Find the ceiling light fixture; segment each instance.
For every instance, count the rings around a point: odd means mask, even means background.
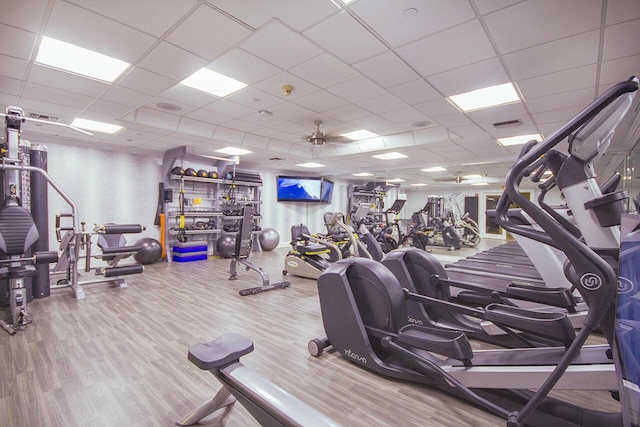
[[[128,68],[130,64],[103,54],[52,38],[45,36],[42,39],[35,62],[41,64],[65,71],[111,83]]]
[[[436,166],[434,167],[433,167],[421,169],[421,171],[426,172],[440,172],[448,170],[442,167]]]
[[[317,163],[311,162],[306,162],[308,163],[298,164],[296,165],[300,167],[311,168],[316,168],[325,167],[325,165]]]
[[[500,85],[492,86],[456,95],[451,96],[447,99],[464,112],[468,112],[491,107],[519,102],[520,98],[512,83],[506,83]]]
[[[373,173],[365,172],[361,172],[359,173],[355,173],[351,174],[352,176],[363,177],[367,177],[374,176],[374,174]]]
[[[381,136],[365,129],[360,129],[362,130],[357,130],[339,135],[352,140],[360,140],[372,138]]]
[[[223,97],[235,92],[246,87],[246,84],[232,78],[216,72],[207,68],[201,68],[189,77],[179,83],[187,86],[219,97]]]
[[[488,186],[489,184],[490,183],[483,182],[479,182],[477,183],[473,183],[470,185],[475,186]]]
[[[470,175],[464,175],[463,178],[468,179],[477,179],[482,178],[482,175],[474,174]]]
[[[407,156],[398,152],[391,152],[387,153],[374,155],[370,156],[381,160],[391,160],[403,158],[406,158]]]
[[[252,151],[244,149],[228,146],[230,147],[225,147],[220,149],[214,150],[217,152],[230,155],[241,155],[248,154],[252,153]]]
[[[80,118],[77,118],[72,121],[71,126],[83,129],[97,132],[110,134],[114,134],[124,128],[122,126]]]
[[[391,179],[387,180],[387,182],[396,183],[405,182],[405,180],[400,178],[393,178],[395,179]]]
[[[415,184],[411,184],[411,186],[416,187],[421,187],[429,185],[425,183],[413,183]]]
[[[502,138],[498,138],[497,142],[503,146],[521,145],[531,140],[541,141],[542,139],[541,134],[528,134],[526,135],[518,135],[510,137]]]

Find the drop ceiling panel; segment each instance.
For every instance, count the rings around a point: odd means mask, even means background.
[[[428,145],[429,147],[436,146],[439,141],[439,143],[446,142],[448,146],[450,144],[448,131],[444,128],[440,127],[432,128],[414,131],[413,134],[414,140],[417,145]]]
[[[334,56],[327,53],[323,53],[289,70],[292,74],[315,84],[322,88],[326,88],[356,77],[359,75],[358,72],[338,59]]]
[[[600,28],[601,6],[601,0],[564,0],[559,2],[555,0],[538,0],[519,3],[507,8],[485,16],[484,20],[500,52],[504,54],[595,29]]]
[[[621,81],[625,80],[634,75],[637,76],[640,74],[640,55],[632,56],[603,62],[602,64],[600,78],[600,84],[604,84],[610,86]]]
[[[175,85],[177,81],[139,67],[134,67],[121,78],[118,82],[118,87],[122,87],[155,96],[160,94]]]
[[[149,126],[176,132],[180,118],[179,116],[148,108],[142,107],[136,110],[134,117],[135,122]]]
[[[299,97],[318,91],[320,88],[287,72],[282,72],[255,85],[258,88],[265,92],[280,98],[283,102],[286,100],[290,100],[294,101]],[[290,85],[295,88],[290,95],[285,95],[282,88],[283,85]]]
[[[338,6],[329,0],[304,0],[269,2],[261,0],[209,0],[209,2],[216,7],[227,12],[254,28],[258,28],[269,22],[272,18],[276,16],[290,27],[298,31],[301,31],[322,20],[339,10]]]
[[[204,92],[180,84],[176,84],[160,94],[160,99],[153,100],[155,103],[162,102],[167,102],[177,104],[182,107],[184,105],[191,107],[201,108],[217,100],[218,98]],[[184,115],[187,109],[185,108],[179,113]]]
[[[581,111],[583,107],[571,107],[567,108],[558,110],[548,111],[537,113],[532,114],[534,119],[537,123],[541,125],[547,123],[555,123],[558,121],[562,121],[567,122],[574,117],[577,113]]]
[[[254,113],[256,110],[247,107],[233,100],[227,98],[225,99],[221,99],[206,106],[204,109],[210,111],[232,117],[242,117]]]
[[[582,67],[518,81],[517,84],[525,99],[535,98],[555,94],[593,87],[596,75],[596,65],[589,65]]]
[[[44,34],[50,37],[101,53],[121,60],[126,62],[133,63],[155,44],[156,39],[144,33],[71,4],[62,1],[54,2],[53,9],[49,18]]]
[[[446,96],[454,95],[474,90],[509,82],[510,80],[501,62],[496,58],[492,58],[445,72],[429,76],[428,80],[430,84]]]
[[[251,85],[281,72],[281,69],[272,65],[265,61],[240,49],[232,49],[209,64],[207,68],[238,80],[246,84]]]
[[[138,63],[138,66],[150,71],[159,71],[162,76],[178,81],[182,81],[201,68],[207,65],[207,61],[195,55],[166,42],[162,42]]]
[[[94,97],[98,97],[109,89],[110,85],[101,81],[85,78],[78,75],[34,64],[31,69],[29,75],[29,80],[35,84],[52,87],[54,88],[82,94]]]
[[[614,1],[607,1],[606,25],[610,25],[633,19],[640,19],[640,8],[636,0],[618,0]]]
[[[469,112],[466,114],[470,119],[477,123],[486,122],[495,122],[519,119],[525,119],[528,114],[527,113],[522,103],[520,102],[511,104]]]
[[[36,99],[47,102],[83,109],[87,107],[93,100],[93,97],[68,92],[63,90],[41,85],[37,85],[32,83],[26,83],[21,96],[28,98]],[[55,115],[53,112],[49,114]]]
[[[251,34],[251,31],[244,26],[215,10],[205,4],[201,4],[197,9],[169,34],[167,41],[209,60],[212,60]]]
[[[321,112],[336,108],[346,104],[348,102],[326,91],[322,90],[323,91],[318,91],[308,95],[297,98],[293,102],[316,112]]]
[[[36,39],[36,34],[6,25],[0,24],[0,34],[3,34],[0,38],[0,53],[9,56],[20,59],[29,60],[32,53],[35,47]]]
[[[213,139],[227,143],[241,143],[244,138],[245,133],[244,132],[233,129],[223,126],[219,126],[214,130]]]
[[[438,32],[475,18],[475,14],[468,1],[464,0],[450,0],[446,1],[434,0],[404,0],[400,1],[370,0],[354,4],[351,9],[371,27],[394,47],[397,47]]]
[[[269,142],[269,138],[264,137],[257,135],[247,133],[244,138],[242,142],[243,146],[253,147],[258,148],[265,148]]]
[[[388,90],[409,105],[413,105],[441,98],[442,95],[435,90],[431,85],[422,79],[419,79],[389,88]]]
[[[382,54],[365,60],[353,65],[364,75],[367,76],[380,85],[385,88],[392,86],[396,86],[414,80],[420,76],[414,71],[393,52],[389,51]]]
[[[503,56],[504,60],[513,77],[518,80],[537,76],[596,63],[598,59],[598,52],[600,31],[592,31],[530,48],[525,49]]]
[[[25,76],[26,71],[29,63],[28,61],[4,55],[0,55],[0,76],[3,76],[15,79],[22,80]]]
[[[474,2],[480,13],[480,14],[484,15],[495,11],[500,9],[505,8],[523,0],[475,0]]]
[[[312,125],[317,114],[313,111],[298,105],[291,103],[283,103],[276,106],[271,109],[274,115],[284,117],[288,120],[301,122],[303,123],[308,122]]]
[[[216,127],[216,126],[200,121],[192,119],[188,117],[181,117],[178,127],[178,131],[186,134],[198,136],[206,138],[211,138]]]
[[[540,97],[528,100],[526,102],[527,109],[532,113],[538,113],[546,111],[578,106],[579,107],[583,107],[589,104],[594,98],[594,93],[592,88],[587,88],[574,91]]]
[[[178,101],[174,99],[161,96],[162,97],[155,97],[148,102],[144,105],[145,107],[167,112],[180,116],[188,114],[198,109],[198,107],[182,102]],[[172,110],[178,107],[177,112]]]
[[[365,77],[357,77],[357,78],[329,87],[327,90],[335,95],[353,103],[357,103],[360,101],[377,96],[382,95],[386,92],[380,86]]]
[[[269,24],[257,31],[250,37],[240,44],[241,48],[272,64],[285,69],[294,66],[322,53],[321,49],[316,46],[278,21],[272,21]]]
[[[248,87],[230,95],[225,98],[235,103],[240,104],[254,111],[263,110],[267,110],[284,102],[283,100],[278,97],[265,92],[255,87]]]
[[[437,118],[443,116],[447,116],[461,113],[454,107],[446,100],[447,99],[442,98],[431,101],[415,105],[415,108],[424,113],[428,116],[433,117],[437,122]]]
[[[106,116],[114,118],[117,117],[121,117],[125,115],[130,111],[131,111],[131,107],[126,105],[121,104],[105,100],[106,99],[101,99],[96,101],[89,107],[88,111],[94,112],[94,111],[105,115]]]
[[[372,98],[367,99],[359,102],[359,105],[375,114],[379,115],[388,112],[401,109],[409,107],[408,105],[393,95],[389,94],[384,94],[379,96]]]
[[[396,51],[424,76],[428,76],[490,58],[496,55],[486,34],[477,19],[417,41],[398,49]],[[434,61],[435,56],[438,60]]]
[[[252,132],[262,128],[263,127],[259,125],[245,120],[239,119],[235,119],[224,123],[224,127],[228,127],[228,128],[243,132]]]
[[[366,29],[357,23],[347,12],[342,12],[322,22],[305,31],[304,35],[328,51],[349,64],[358,62],[386,51],[388,48]]]
[[[124,104],[131,107],[137,107],[146,103],[150,97],[150,95],[126,88],[122,86],[118,85],[119,86],[112,86],[102,97],[103,99]]]
[[[361,119],[370,115],[371,113],[353,104],[349,104],[342,107],[338,107],[330,111],[326,111],[325,114],[338,120],[345,121],[350,121],[354,120]]]
[[[431,121],[431,119],[423,114],[412,107],[407,107],[380,114],[380,115],[393,123],[411,123],[419,121]],[[420,127],[426,127],[425,125]]]
[[[46,10],[49,0],[30,0],[27,7],[21,7],[22,5],[18,2],[11,2],[3,4],[2,12],[0,15],[0,22],[36,33],[39,31],[42,24],[42,17]]]
[[[640,45],[637,41],[640,36],[640,18],[636,20],[620,24],[607,27],[605,31],[605,35],[603,57],[604,61],[627,56],[640,54]]]

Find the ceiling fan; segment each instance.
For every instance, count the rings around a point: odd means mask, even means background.
[[[458,184],[468,179],[461,175],[463,171],[456,171],[456,175],[455,176],[443,177],[439,177],[434,179],[434,181],[439,182],[453,182]]]
[[[324,146],[328,142],[351,142],[351,141],[341,136],[335,135],[328,135],[321,131],[320,132],[320,127],[322,124],[322,120],[317,120],[313,122],[316,126],[316,130],[311,134],[306,137],[307,141],[316,147]]]

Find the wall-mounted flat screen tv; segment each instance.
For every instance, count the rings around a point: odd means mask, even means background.
[[[277,176],[277,202],[319,202],[330,203],[332,198],[333,188],[333,182],[319,177],[289,176]]]

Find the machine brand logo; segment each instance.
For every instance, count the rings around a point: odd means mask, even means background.
[[[345,349],[344,353],[346,357],[348,357],[357,361],[361,363],[365,364],[367,363],[367,359],[364,357],[357,354],[353,352],[349,349]]]
[[[598,289],[602,286],[602,279],[597,275],[593,273],[585,273],[580,279],[580,283],[585,289],[590,291],[594,291]]]
[[[298,267],[298,263],[294,261],[288,261],[287,264],[288,266],[293,267]]]
[[[411,323],[417,324],[419,325],[423,325],[423,321],[421,320],[416,319],[411,317],[408,317],[408,322]]]
[[[617,285],[617,293],[620,294],[627,294],[633,292],[635,288],[634,282],[627,278],[620,276]]]

